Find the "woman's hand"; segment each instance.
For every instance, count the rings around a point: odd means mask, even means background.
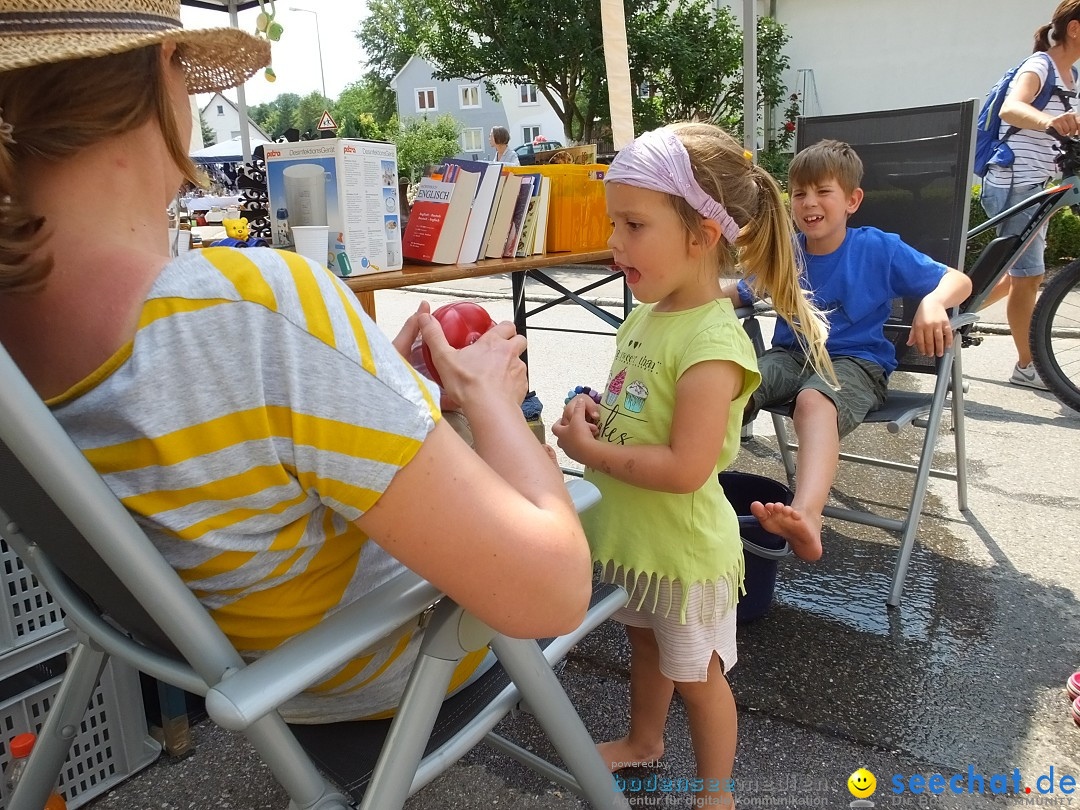
[[[416,312],[405,321],[396,337],[392,339],[392,344],[401,356],[408,360],[410,359],[411,349],[420,331],[420,316],[430,314],[430,304],[424,300],[419,306]]]
[[[566,406],[561,420],[552,425],[552,433],[556,436],[559,447],[573,460],[589,466],[587,459],[589,449],[594,448],[599,432],[599,407],[589,396],[577,395]],[[592,406],[592,416],[588,406]]]
[[[1046,127],[1048,131],[1051,127],[1061,135],[1066,137],[1080,135],[1080,119],[1075,112],[1068,111],[1055,117],[1049,121]]]
[[[420,331],[448,395],[458,402],[467,413],[471,407],[482,405],[483,401],[503,399],[519,408],[528,391],[527,369],[520,357],[526,348],[526,338],[517,334],[513,323],[505,321],[493,327],[470,346],[456,350],[449,345],[438,321],[426,312],[417,312]]]

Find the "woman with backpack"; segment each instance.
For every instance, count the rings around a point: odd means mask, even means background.
[[[1000,150],[990,160],[982,186],[980,200],[985,211],[991,217],[1020,202],[1045,187],[1048,181],[1059,173],[1055,161],[1059,148],[1058,140],[1048,132],[1051,127],[1064,136],[1080,136],[1080,119],[1074,111],[1077,72],[1073,65],[1080,60],[1080,0],[1061,0],[1050,22],[1036,30],[1033,54],[1016,69],[1000,109],[1001,126],[998,141],[1007,141],[1007,150]],[[1007,318],[1019,358],[1008,381],[1016,385],[1047,390],[1033,365],[1029,341],[1030,324],[1038,292],[1045,273],[1044,257],[1046,225],[987,298],[986,306],[1008,296]],[[999,236],[1018,234],[1027,223],[1029,215],[1022,213],[1008,219],[996,228]],[[998,160],[1002,151],[1013,160]],[[1048,95],[1045,91],[1048,82],[1054,89]]]

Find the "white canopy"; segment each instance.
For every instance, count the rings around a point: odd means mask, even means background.
[[[238,137],[233,139],[212,145],[196,151],[190,154],[191,159],[195,162],[200,164],[215,163],[244,162],[245,149],[242,140]],[[260,138],[251,138],[250,143],[251,148],[269,142]]]

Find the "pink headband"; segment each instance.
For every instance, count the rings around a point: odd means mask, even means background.
[[[688,153],[676,134],[669,129],[659,128],[643,134],[624,147],[613,160],[605,177],[605,182],[616,182],[666,193],[681,197],[703,216],[716,222],[729,243],[733,246],[741,228],[722,205],[701,188],[694,176]]]

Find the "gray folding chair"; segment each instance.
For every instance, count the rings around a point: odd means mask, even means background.
[[[854,227],[869,225],[900,235],[906,243],[952,268],[964,268],[974,144],[975,101],[969,100],[951,104],[887,111],[799,118],[797,134],[797,150],[827,138],[848,142],[864,162],[864,201],[849,223]],[[956,481],[959,509],[967,509],[965,438],[961,338],[976,320],[975,309],[998,276],[1009,247],[996,240],[987,247],[970,272],[977,289],[953,316],[954,344],[941,358],[926,358],[905,343],[919,301],[896,301],[886,333],[897,351],[898,370],[933,376],[933,392],[889,390],[884,406],[868,415],[863,423],[884,424],[892,434],[913,423],[926,429],[916,465],[841,452],[840,459],[913,473],[914,481],[904,517],[896,518],[871,512],[827,506],[824,515],[898,532],[901,540],[887,604],[899,604],[930,476]],[[939,469],[933,463],[945,405],[951,405],[956,455],[956,469]],[[795,476],[795,445],[789,440],[784,418],[791,413],[791,404],[771,409],[782,459],[790,482]]]
[[[246,663],[61,428],[0,346],[0,533],[60,604],[79,641],[22,780],[8,802],[8,810],[40,809],[56,780],[106,659],[113,655],[156,679],[204,697],[210,718],[227,729],[242,732],[290,796],[290,809],[342,810],[352,805],[336,784],[364,808],[393,810],[484,738],[602,809],[627,807],[550,666],[626,601],[624,591],[609,587],[598,588],[585,621],[573,634],[542,642],[511,639],[494,633],[414,574],[405,573],[253,663]],[[282,703],[419,616],[426,627],[423,645],[394,720],[383,723],[350,723],[289,729],[276,710]],[[497,722],[524,700],[571,772],[567,773],[490,732]],[[466,653],[489,645],[499,664],[449,700],[443,701],[455,665]],[[586,482],[571,482],[578,509],[595,502],[599,493]]]

